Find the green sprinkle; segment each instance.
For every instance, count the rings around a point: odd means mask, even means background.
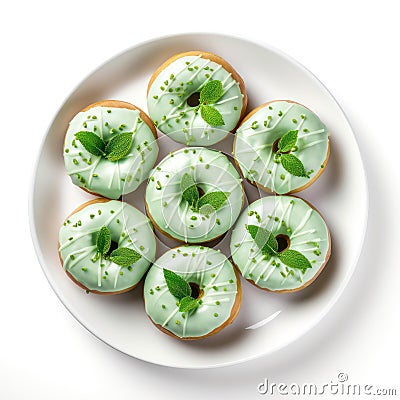
[[[87,268],[86,267],[82,267],[81,270],[85,272],[87,271]]]
[[[218,317],[218,313],[214,313],[214,317]]]

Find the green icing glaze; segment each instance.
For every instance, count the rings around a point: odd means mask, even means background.
[[[244,194],[241,180],[238,173],[226,156],[218,151],[200,147],[190,147],[181,149],[164,158],[152,172],[146,190],[146,201],[149,214],[159,228],[164,232],[181,241],[191,243],[201,243],[218,237],[230,229],[240,214]],[[219,191],[231,193],[225,204],[207,217],[198,212],[192,210],[187,202],[182,200],[182,193],[180,184],[183,173],[190,173],[197,185],[205,193]]]
[[[125,203],[114,200],[104,203],[97,203],[89,205],[80,211],[72,215],[64,224],[59,231],[60,255],[63,261],[64,267],[75,279],[89,289],[104,292],[111,292],[120,291],[132,287],[140,281],[155,257],[156,243],[151,223],[145,215],[135,208]],[[128,247],[140,253],[142,257],[130,267],[122,267],[108,260],[100,258],[94,262],[93,260],[97,253],[96,241],[97,233],[102,226],[107,226],[111,233],[112,240],[117,243],[119,247]]]
[[[94,107],[87,111],[78,113],[71,121],[66,135],[64,147],[64,160],[66,169],[74,184],[90,191],[112,199],[117,199],[122,195],[133,191],[146,179],[156,160],[158,153],[158,145],[149,126],[141,120],[139,111],[121,108]],[[119,161],[112,162],[103,157],[90,154],[75,137],[75,133],[81,131],[92,131],[106,141],[122,132],[133,132],[133,144],[128,154]]]
[[[233,79],[230,73],[217,63],[199,56],[186,56],[178,59],[167,66],[155,79],[149,90],[147,103],[150,116],[157,125],[158,129],[179,143],[196,146],[206,146],[214,144],[222,140],[228,132],[233,130],[239,121],[243,104],[243,97],[238,82]],[[187,105],[187,100],[193,93],[200,92],[201,88],[210,80],[220,80],[223,85],[223,95],[213,106],[220,112],[224,119],[225,125],[218,127],[212,127],[203,120],[199,112],[195,113],[195,107]]]
[[[274,192],[280,194],[288,193],[306,184],[318,173],[328,154],[328,132],[326,127],[314,113],[302,105],[285,101],[274,101],[263,107],[237,129],[234,150],[234,156],[240,167],[245,178]],[[274,161],[273,143],[290,130],[298,130],[297,150],[291,152],[301,160],[310,178],[293,176],[283,168],[281,164]]]
[[[236,276],[232,265],[223,253],[204,246],[183,246],[168,251],[158,259],[150,269],[145,279],[144,290],[145,310],[155,324],[160,325],[178,337],[201,337],[211,332],[229,319],[236,297],[238,289]],[[169,291],[164,278],[163,267],[171,270],[183,277],[186,281],[196,284],[203,292],[200,304],[195,310],[183,313],[179,311],[178,300]]]
[[[330,246],[330,239],[328,229],[320,214],[301,199],[290,196],[270,196],[255,201],[241,214],[232,233],[231,242],[231,250],[233,262],[237,265],[244,277],[253,281],[260,287],[274,291],[285,290],[293,290],[301,287],[314,278],[324,263]],[[265,258],[247,230],[245,225],[255,225],[263,227],[272,232],[275,236],[280,234],[288,236],[290,240],[290,249],[299,251],[306,256],[313,267],[304,271],[294,268],[287,267],[277,256],[272,256],[268,259]]]

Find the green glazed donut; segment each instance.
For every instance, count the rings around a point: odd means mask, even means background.
[[[255,109],[246,116],[236,132],[233,152],[236,162],[245,178],[255,185],[266,191],[281,194],[293,193],[305,189],[318,178],[325,168],[329,157],[329,141],[327,128],[315,114],[303,105],[290,101],[284,101],[278,100],[263,104]],[[280,155],[278,149],[280,140],[284,141],[283,136],[292,138],[286,142],[285,150]]]
[[[238,217],[243,203],[244,193],[240,176],[232,164],[225,155],[218,151],[200,147],[190,147],[181,149],[171,153],[160,162],[152,172],[146,190],[146,212],[158,230],[179,241],[189,243],[202,243],[210,241],[219,237],[230,229]],[[204,200],[218,192],[222,196],[223,202],[207,212],[208,207],[196,207],[196,203],[185,200],[182,187],[184,176],[192,178],[195,194],[199,200],[198,205]]]
[[[241,288],[240,281],[232,265],[222,252],[206,247],[200,246],[183,246],[168,251],[154,262],[146,277],[144,287],[144,299],[146,312],[154,324],[165,333],[183,339],[199,339],[216,333],[232,322],[239,312],[241,300]],[[164,268],[176,274],[190,286],[190,300],[195,303],[189,311],[180,311],[182,300],[178,294],[172,294],[165,276]]]
[[[61,227],[59,233],[59,251],[60,259],[68,276],[81,287],[90,292],[101,294],[112,294],[125,292],[134,288],[142,278],[155,258],[156,242],[151,223],[145,215],[135,208],[126,203],[102,198],[98,198],[83,204],[68,217]],[[99,254],[98,236],[101,229],[106,230],[110,233],[110,248],[106,254]],[[121,262],[121,248],[125,249],[123,255],[128,251],[130,255],[134,254],[134,258],[127,262],[126,257]]]
[[[231,251],[233,263],[238,267],[243,277],[260,288],[276,292],[293,292],[304,288],[313,282],[323,269],[330,256],[331,244],[329,231],[325,222],[319,213],[302,199],[291,196],[268,196],[260,199],[250,204],[247,209],[243,211],[236,224],[231,237]],[[276,238],[278,245],[275,253],[259,245],[265,245],[266,234],[262,239],[262,233],[267,231]],[[258,233],[258,237],[254,233],[259,227],[265,230]],[[284,251],[290,251],[283,256]]]
[[[224,139],[228,132],[233,131],[244,114],[247,106],[247,96],[243,80],[230,64],[221,58],[211,53],[195,51],[174,55],[157,69],[149,82],[147,99],[149,114],[160,131],[179,143],[196,146],[206,146],[214,144]],[[210,96],[206,96],[203,101],[203,89],[213,80],[221,86]],[[221,118],[214,118],[218,113]]]
[[[148,116],[138,108],[126,102],[109,100],[92,104],[77,114],[70,123],[66,135],[64,145],[64,161],[66,170],[74,184],[89,192],[113,199],[117,199],[122,195],[134,191],[148,176],[155,163],[158,153],[157,137],[155,128]],[[105,151],[94,149],[76,137],[79,132],[99,138],[106,144],[120,135],[130,135],[131,142],[128,146],[126,154],[118,160],[110,159],[100,153]]]

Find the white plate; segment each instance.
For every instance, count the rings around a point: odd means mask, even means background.
[[[345,115],[327,89],[308,71],[291,58],[270,47],[235,37],[212,34],[186,34],[153,40],[129,49],[103,65],[81,83],[69,97],[59,111],[46,134],[37,163],[30,206],[32,236],[41,265],[52,287],[62,302],[80,323],[105,343],[131,356],[154,363],[176,367],[197,368],[234,364],[273,352],[298,339],[320,321],[342,293],[354,270],[362,245],[367,217],[367,192],[365,175],[357,143]],[[180,341],[163,334],[153,326],[144,311],[141,286],[127,294],[115,296],[87,295],[66,276],[58,260],[57,247],[58,229],[65,217],[78,205],[92,197],[73,185],[64,170],[61,148],[67,124],[76,113],[90,103],[104,99],[118,99],[131,102],[146,110],[146,90],[149,77],[164,60],[176,53],[199,49],[213,52],[227,59],[244,78],[249,96],[249,110],[266,101],[276,99],[292,99],[306,105],[319,115],[331,131],[331,157],[325,172],[314,184],[299,195],[316,206],[325,217],[332,234],[332,256],[321,276],[309,287],[299,293],[285,294],[266,293],[243,281],[243,303],[238,317],[233,324],[218,334],[204,340],[187,342]],[[127,196],[127,200],[142,208],[143,185],[134,195]]]

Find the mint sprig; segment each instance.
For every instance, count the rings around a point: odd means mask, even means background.
[[[192,290],[188,282],[185,281],[182,277],[170,270],[163,268],[163,272],[166,283],[169,290],[171,294],[179,300],[179,312],[187,312],[194,309],[199,306],[198,300],[191,297]]]
[[[102,138],[101,138],[93,132],[85,131],[80,131],[75,134],[76,139],[80,141],[83,147],[90,153],[97,156],[105,156],[105,149],[106,145]]]
[[[129,152],[131,148],[133,140],[133,132],[123,132],[111,138],[107,143],[101,138],[93,132],[87,131],[80,131],[75,134],[76,139],[80,141],[83,147],[90,153],[96,156],[101,156],[106,158],[110,161],[117,161],[125,157]]]
[[[283,153],[291,151],[292,149],[295,145],[297,141],[298,137],[298,130],[291,130],[282,136],[278,143],[278,147],[279,151]]]
[[[259,226],[253,225],[247,225],[246,228],[256,244],[260,249],[262,254],[266,256],[271,256],[273,255],[277,257],[287,266],[292,268],[304,270],[312,267],[310,261],[301,253],[299,251],[288,249],[278,253],[278,243],[275,236],[271,232],[264,228]]]
[[[214,107],[207,105],[201,105],[200,110],[201,116],[205,122],[212,126],[220,126],[225,125],[223,118],[219,111]]]
[[[291,154],[282,154],[281,157],[281,163],[284,169],[290,173],[291,174],[298,177],[304,177],[309,178],[309,175],[308,175],[302,162],[295,155]]]
[[[298,130],[291,130],[284,134],[280,139],[277,145],[276,160],[281,162],[283,168],[292,175],[299,177],[303,177],[310,178],[302,162],[298,157],[291,153],[297,142],[298,138]]]
[[[142,257],[141,254],[130,248],[124,247],[120,247],[114,250],[108,255],[109,249],[110,251],[112,241],[111,237],[111,233],[108,227],[102,226],[97,233],[96,237],[96,241],[97,253],[94,259],[95,260],[101,257],[109,260],[114,263],[123,267],[128,267],[135,263]]]
[[[220,98],[223,94],[223,89],[222,82],[218,80],[214,80],[207,82],[202,89],[200,93],[200,103],[205,104],[210,103],[214,103],[220,99]]]
[[[247,229],[250,234],[257,245],[260,248],[263,255],[272,255],[277,253],[278,249],[278,243],[275,237],[271,232],[266,229],[259,226],[253,225],[247,225]]]
[[[199,200],[197,204],[197,208],[202,215],[208,215],[212,213],[220,208],[224,205],[228,198],[230,193],[226,192],[217,191],[215,192],[210,192],[203,195]]]
[[[182,177],[181,179],[180,186],[182,193],[182,199],[187,201],[191,207],[198,203],[199,197],[199,193],[195,183],[191,175],[187,173],[185,173]]]
[[[204,121],[208,124],[212,126],[220,126],[225,125],[224,120],[220,112],[214,107],[209,104],[214,104],[220,99],[223,94],[223,86],[221,81],[217,80],[211,80],[205,84],[200,92],[200,96],[199,100],[200,104],[196,107],[195,111],[200,110],[200,114]]]
[[[223,192],[219,191],[211,192],[204,194],[201,198],[199,195],[198,189],[195,182],[193,178],[190,174],[186,173],[181,178],[180,186],[182,193],[182,200],[187,202],[191,208],[195,212],[199,212],[204,215],[208,216],[219,209],[224,205],[228,198],[230,194],[229,192]]]
[[[129,152],[132,145],[133,137],[133,132],[124,132],[112,137],[105,148],[106,156],[110,161],[117,161],[125,157]]]

